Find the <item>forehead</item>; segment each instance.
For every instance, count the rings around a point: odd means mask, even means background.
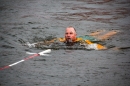
[[[75,29],[71,27],[70,28],[66,28],[66,32],[75,32]]]

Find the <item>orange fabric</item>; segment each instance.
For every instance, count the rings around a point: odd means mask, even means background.
[[[106,49],[106,47],[99,44],[97,44],[97,47],[99,50]]]
[[[61,42],[65,42],[67,40],[64,38],[59,38],[58,40]],[[77,39],[73,42],[77,42],[82,40],[82,38],[75,38]]]
[[[97,49],[99,50],[106,49],[106,47],[100,44],[97,44]],[[65,38],[59,38],[60,43],[61,42],[65,42],[66,41]],[[84,41],[88,44],[94,44],[96,43],[92,43],[90,40],[86,40]],[[75,42],[82,41],[82,38],[77,38],[75,41]]]
[[[93,44],[91,41],[87,40],[84,40],[89,44]]]
[[[106,47],[100,44],[97,44],[97,48],[98,50],[105,49],[106,49]],[[85,41],[89,44],[95,44],[91,42],[92,41],[87,40]]]
[[[58,40],[61,42],[65,42],[66,41],[65,38],[59,38]]]

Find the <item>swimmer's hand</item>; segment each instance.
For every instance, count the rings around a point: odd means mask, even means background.
[[[38,43],[33,43],[32,44],[28,42],[23,45],[26,46],[30,48],[34,47],[36,46],[34,45]]]

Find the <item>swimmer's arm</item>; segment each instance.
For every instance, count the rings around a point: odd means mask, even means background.
[[[36,44],[34,45],[37,47],[41,45],[50,45],[50,44],[55,42],[57,39],[58,38],[55,38],[49,41],[45,41],[39,42]]]
[[[55,42],[57,39],[58,38],[55,38],[49,41],[44,41],[33,43],[29,43],[28,41],[25,45],[24,43],[24,46],[28,46],[30,48],[35,47],[39,47],[45,45],[50,45],[50,44]]]

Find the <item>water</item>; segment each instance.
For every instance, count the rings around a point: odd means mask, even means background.
[[[130,14],[130,4],[129,0],[101,0],[97,1],[89,0],[70,0],[72,1],[64,0],[60,1],[60,0],[16,0],[9,1],[5,0],[1,0],[0,7],[0,57],[1,62],[0,63],[0,67],[6,66],[22,59],[29,56],[26,53],[27,51],[32,52],[39,52],[44,49],[30,48],[22,46],[21,42],[25,42],[29,41],[30,43],[41,41],[46,38],[50,36],[59,37],[64,37],[64,32],[66,27],[70,26],[74,26],[77,30],[78,36],[85,35],[96,30],[104,30],[108,31],[113,30],[119,30],[120,32],[108,40],[105,41],[106,45],[111,45],[119,47],[130,47],[130,38],[129,40],[130,35],[129,31],[130,25],[129,26]],[[31,59],[5,70],[0,71],[0,86],[11,86],[9,85],[16,86],[55,86],[130,86],[130,64],[129,53],[130,49],[117,50],[111,49],[103,51],[89,50],[91,51],[85,50],[53,50],[49,57],[45,56],[41,56]]]

